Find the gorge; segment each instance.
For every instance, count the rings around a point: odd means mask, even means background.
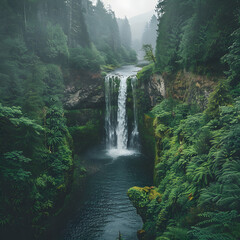
[[[104,239],[109,240],[117,238],[120,231],[123,238],[130,239],[137,239],[136,231],[142,227],[142,222],[125,193],[132,186],[137,185],[142,187],[152,184],[152,165],[151,160],[140,152],[140,145],[138,133],[136,91],[137,84],[136,75],[140,68],[131,65],[122,67],[108,74],[105,78],[105,99],[106,105],[105,122],[106,140],[97,148],[91,148],[83,157],[89,167],[97,166],[98,170],[94,173],[87,177],[84,187],[84,194],[83,198],[78,192],[83,190],[77,188],[75,194],[78,198],[73,199],[74,207],[71,214],[66,213],[67,220],[59,224],[65,230],[60,230],[58,225],[48,236],[48,238],[59,240],[75,240],[79,239],[84,240],[91,240]],[[128,119],[127,99],[132,98],[131,104],[132,114],[131,123]]]
[[[115,7],[116,13],[104,3],[114,0],[1,0],[0,5],[0,224],[0,239],[9,240],[147,240],[240,240],[240,71],[240,0],[160,0],[118,1]],[[143,25],[144,11],[156,1],[155,14]],[[142,39],[132,36],[131,26],[135,26],[136,21],[141,21]],[[131,20],[118,18],[119,14],[125,16],[124,8],[139,15]],[[138,62],[137,56],[145,58]]]

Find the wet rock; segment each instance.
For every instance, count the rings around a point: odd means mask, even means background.
[[[156,187],[143,187],[145,188],[137,187],[133,187],[129,189],[127,194],[129,198],[132,202],[134,206],[137,210],[138,214],[142,217],[143,221],[146,220],[147,216],[146,217],[147,212],[146,211],[149,204],[154,200],[156,203],[156,204],[161,202],[161,194],[154,188]]]
[[[138,230],[137,235],[138,239],[140,240],[144,240],[146,233],[146,231],[141,229],[142,230]]]
[[[208,102],[208,98],[210,94],[213,90],[216,85],[217,81],[216,77],[203,76],[188,72],[184,71],[180,71],[176,74],[166,74],[166,73],[162,75],[158,74],[154,74],[149,77],[147,81],[141,81],[143,82],[141,87],[144,91],[146,95],[150,102],[151,107],[153,107],[157,104],[164,98],[172,97],[173,98],[190,104],[197,103],[203,111],[206,107]]]
[[[156,224],[153,220],[153,215],[154,215],[158,212],[160,203],[162,199],[162,195],[159,193],[155,187],[146,187],[142,188],[138,187],[134,187],[129,189],[127,194],[129,198],[132,202],[134,206],[137,210],[137,212],[141,217],[144,223],[143,229],[138,231],[137,235],[139,240],[146,240],[155,239],[156,229]],[[157,212],[153,214],[153,213],[156,209]]]
[[[65,89],[65,92],[64,105],[66,109],[77,109],[96,108],[100,108],[104,106],[105,99],[104,96],[104,79],[99,75],[101,74],[81,73],[83,74],[78,73],[78,74],[74,73],[76,74],[72,74],[67,82]]]
[[[164,78],[160,75],[156,74],[154,74],[151,78],[149,82],[148,83],[148,88],[147,86],[148,92],[148,94],[150,98],[151,102],[151,106],[155,106],[160,98],[165,98],[166,95],[165,84]]]

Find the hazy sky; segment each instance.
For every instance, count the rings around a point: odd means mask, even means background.
[[[102,0],[107,8],[108,4],[109,6],[110,4],[111,8],[115,13],[117,17],[119,17],[124,18],[125,16],[128,18],[130,18],[137,15],[148,12],[155,9],[156,3],[157,5],[158,0]],[[96,2],[96,0],[93,0],[93,2]]]

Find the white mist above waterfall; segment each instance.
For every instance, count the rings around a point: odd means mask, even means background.
[[[107,154],[114,158],[121,156],[125,156],[134,154],[138,152],[139,148],[138,130],[137,115],[136,92],[136,72],[140,69],[132,66],[126,66],[108,75],[105,80],[105,90],[106,112],[105,119],[106,141]],[[132,125],[132,129],[131,134],[128,134],[129,130],[127,115],[127,80],[130,76],[131,80],[132,91],[133,101],[133,107],[134,119]]]

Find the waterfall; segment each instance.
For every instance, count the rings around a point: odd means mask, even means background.
[[[133,126],[133,130],[131,134],[130,141],[130,148],[133,149],[139,149],[139,139],[138,122],[137,105],[137,91],[136,93],[137,87],[137,79],[135,76],[133,79],[132,77],[131,83],[133,99],[133,109],[134,117]]]
[[[117,119],[116,112],[116,107],[114,107],[116,96],[114,93],[115,93],[117,88],[116,83],[114,80],[114,77],[110,76],[107,76],[105,79],[105,95],[106,109],[105,120],[106,140],[106,144],[108,149],[111,149],[115,147],[117,141],[116,134],[116,123]]]
[[[105,96],[106,108],[105,121],[106,139],[106,143],[107,151],[109,151],[111,156],[117,156],[133,154],[135,151],[133,150],[138,150],[138,142],[139,138],[137,116],[137,99],[136,90],[137,78],[133,77],[131,81],[133,100],[133,107],[134,115],[132,131],[130,135],[128,135],[127,106],[126,108],[127,96],[127,80],[130,75],[126,74],[121,75],[119,74],[108,75],[105,79]],[[128,150],[128,145],[129,147],[132,150]]]
[[[128,137],[127,119],[126,112],[126,108],[127,88],[127,77],[120,77],[120,83],[118,97],[118,106],[117,123],[117,127],[116,131],[117,135],[117,149],[121,150],[123,149],[127,149]]]

